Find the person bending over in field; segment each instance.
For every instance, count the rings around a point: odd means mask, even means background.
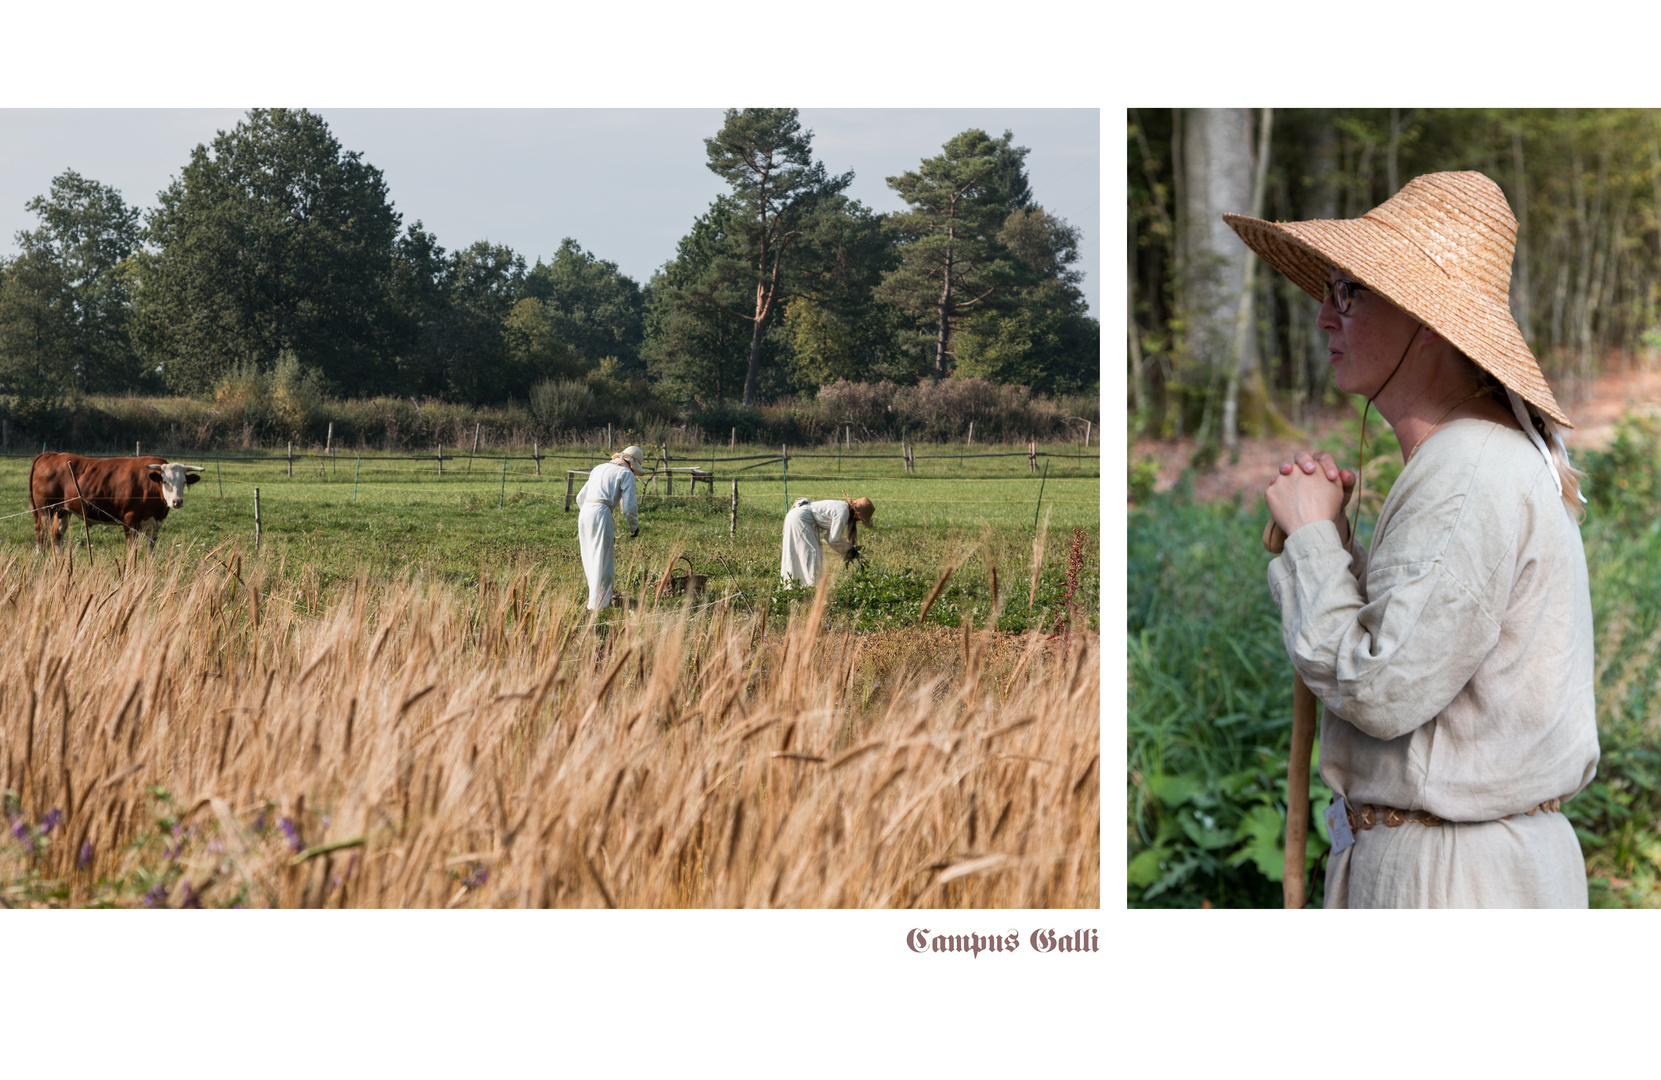
[[[830,547],[850,561],[860,557],[856,544],[858,522],[871,526],[875,505],[866,497],[855,499],[811,501],[805,498],[798,499],[787,513],[784,521],[781,566],[781,578],[807,586],[814,586],[822,567],[821,533]]]
[[[578,532],[581,555],[589,588],[587,610],[596,611],[611,605],[615,572],[614,552],[615,528],[613,512],[620,507],[628,523],[631,538],[639,533],[636,477],[643,475],[643,450],[637,446],[629,446],[611,457],[610,462],[595,467],[576,497],[579,507]]]

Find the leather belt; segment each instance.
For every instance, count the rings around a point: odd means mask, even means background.
[[[1394,828],[1409,822],[1426,826],[1439,826],[1449,821],[1425,810],[1406,810],[1390,807],[1363,804],[1355,805],[1346,805],[1346,814],[1351,831],[1371,829],[1379,825]],[[1558,812],[1564,800],[1560,797],[1547,800],[1524,812],[1524,816],[1532,816],[1539,812]],[[1507,820],[1518,815],[1511,814],[1499,820]]]

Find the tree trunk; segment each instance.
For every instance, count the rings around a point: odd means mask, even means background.
[[[742,406],[746,410],[753,407],[764,331],[764,319],[761,313],[762,305],[760,299],[764,287],[758,284],[758,313],[754,322],[747,373],[743,391]]]
[[[1509,293],[1511,311],[1525,340],[1530,340],[1533,336],[1529,266],[1528,187],[1520,121],[1513,125],[1511,133],[1515,208],[1518,223],[1512,281]]]
[[[1258,352],[1252,326],[1254,321],[1256,272],[1259,260],[1248,256],[1242,269],[1242,278],[1236,303],[1228,379],[1225,395],[1221,436],[1222,444],[1231,451],[1237,446],[1240,384],[1242,376],[1249,371],[1253,377],[1253,389],[1261,404],[1266,404],[1267,397],[1258,365]],[[1272,109],[1264,108],[1261,112],[1251,191],[1249,216],[1260,218],[1263,212],[1273,115]]]
[[[1185,117],[1184,147],[1183,270],[1177,307],[1186,327],[1177,381],[1192,389],[1206,386],[1207,400],[1198,439],[1212,438],[1213,392],[1222,388],[1229,376],[1232,339],[1247,267],[1255,257],[1222,218],[1223,213],[1251,210],[1253,178],[1250,115],[1247,109],[1196,109]],[[1247,335],[1241,367],[1256,361],[1254,335]]]
[[[940,383],[946,375],[946,357],[949,341],[953,251],[947,249],[941,297],[939,301],[936,352],[936,361],[933,379],[936,384]],[[952,232],[948,229],[949,238]]]

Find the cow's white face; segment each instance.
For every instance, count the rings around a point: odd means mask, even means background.
[[[198,473],[203,472],[203,467],[186,465],[177,463],[170,463],[151,467],[149,473],[149,478],[161,484],[163,499],[169,508],[176,509],[182,507],[184,491],[187,486],[200,480]]]

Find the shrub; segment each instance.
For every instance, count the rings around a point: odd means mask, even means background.
[[[586,382],[572,379],[548,379],[537,383],[530,392],[529,407],[542,432],[550,435],[563,430],[592,426],[597,399]]]
[[[1604,450],[1587,452],[1582,458],[1587,476],[1583,489],[1593,515],[1608,519],[1627,530],[1646,525],[1661,514],[1661,412],[1652,410],[1629,413],[1618,421],[1613,442]]]

